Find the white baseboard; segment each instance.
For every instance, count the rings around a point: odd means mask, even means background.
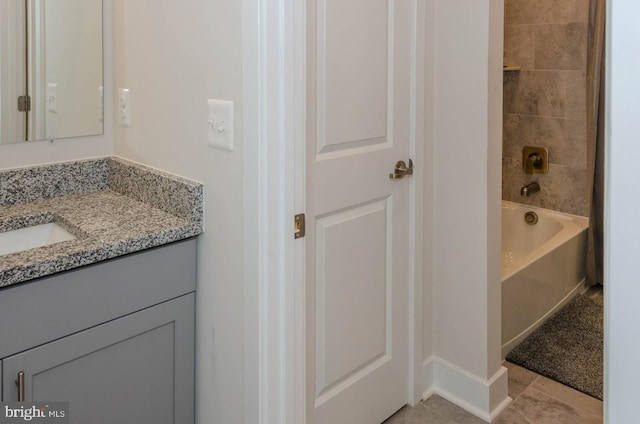
[[[433,363],[436,358],[432,356],[423,361],[421,367],[420,374],[415,380],[415,387],[414,394],[421,397],[419,399],[415,399],[415,403],[427,399],[435,394],[434,387],[434,368]]]
[[[431,383],[423,393],[423,399],[427,399],[436,394],[453,403],[489,423],[493,422],[513,401],[508,395],[507,378],[507,370],[504,366],[489,380],[482,379],[442,359],[432,356],[423,362],[422,374],[425,384]]]

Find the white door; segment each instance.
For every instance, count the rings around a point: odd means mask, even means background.
[[[412,124],[411,89],[414,42],[412,35],[417,0],[308,0],[307,5],[307,254],[307,420],[309,424],[380,424],[408,401],[409,245],[409,201],[410,177],[394,180],[390,178],[397,161],[404,160],[408,165]]]

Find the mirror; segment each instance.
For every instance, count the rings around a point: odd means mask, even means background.
[[[0,144],[103,134],[103,79],[102,0],[0,0]]]

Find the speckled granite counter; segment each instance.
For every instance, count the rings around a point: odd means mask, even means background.
[[[71,269],[198,235],[203,232],[203,187],[199,183],[115,157],[9,170],[0,171],[0,232],[54,221],[77,237],[77,239],[0,256],[0,287],[6,286]]]

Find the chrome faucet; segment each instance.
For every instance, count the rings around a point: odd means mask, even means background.
[[[520,192],[521,196],[526,197],[530,196],[529,195],[529,194],[534,193],[540,191],[541,188],[538,182],[533,182],[531,183],[526,185],[522,187]]]

